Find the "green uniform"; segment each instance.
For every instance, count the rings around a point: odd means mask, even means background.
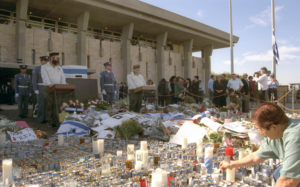
[[[230,102],[235,104],[240,106],[238,108],[239,110],[241,107],[241,101],[238,97],[238,95],[234,94],[236,95],[231,96],[230,94]]]
[[[177,99],[179,95],[184,89],[184,87],[179,83],[181,82],[177,82],[174,87],[175,98],[176,97]]]
[[[286,177],[287,178],[291,178],[300,179],[300,161],[299,157],[300,153],[300,119],[289,119],[288,126],[286,130],[284,131],[283,136],[282,138],[272,140],[268,138],[267,140],[262,146],[256,153],[256,155],[262,159],[267,159],[271,158],[278,159],[282,159],[283,161],[283,166],[281,170],[280,171],[280,176]]]
[[[196,103],[196,100],[193,98],[189,96],[185,96],[185,101],[183,102],[191,104],[192,103]]]

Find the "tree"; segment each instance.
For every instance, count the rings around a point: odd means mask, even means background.
[[[227,72],[219,73],[220,74],[213,72],[210,74],[213,75],[216,77],[218,75],[226,74],[225,75],[227,80],[230,80],[231,78],[231,73]],[[241,80],[243,76],[238,74],[235,75],[239,76],[239,77]]]

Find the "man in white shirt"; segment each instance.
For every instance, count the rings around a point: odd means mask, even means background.
[[[54,52],[49,54],[49,62],[41,66],[41,73],[43,81],[44,88],[43,92],[45,100],[45,112],[46,116],[47,124],[53,126],[51,127],[55,127],[58,125],[59,121],[58,115],[56,111],[56,103],[55,97],[53,93],[48,93],[49,88],[53,86],[55,84],[66,84],[64,73],[62,68],[59,64],[59,53]],[[58,93],[57,98],[58,102],[59,101],[61,97]]]
[[[241,92],[240,91],[243,87],[244,85],[241,80],[237,78],[235,73],[232,73],[231,75],[231,79],[229,80],[227,85],[228,91],[229,93],[229,89],[232,89],[236,91],[236,92],[236,94],[241,95],[238,93],[237,92]]]
[[[140,65],[134,65],[133,68],[133,72],[130,73],[127,77],[128,86],[129,92],[130,105],[129,107],[130,111],[139,112],[140,112],[141,107],[142,103],[142,92],[134,93],[134,89],[135,89],[142,86],[146,86],[146,83],[142,75],[141,73],[140,75]]]
[[[208,87],[209,97],[211,97],[210,99],[212,102],[213,104],[214,102],[214,101],[212,97],[213,97],[214,97],[214,91],[213,87],[214,81],[214,75],[211,75],[211,78],[208,82]]]
[[[267,69],[268,68],[264,67],[260,69],[261,76],[258,78],[253,79],[257,82],[258,82],[258,87],[261,103],[263,103],[266,99],[265,97],[267,89],[268,89],[268,77],[266,73],[267,73]]]

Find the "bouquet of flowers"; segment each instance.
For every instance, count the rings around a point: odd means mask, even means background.
[[[228,112],[228,108],[224,106],[222,107],[220,107],[219,112]]]
[[[63,103],[62,106],[62,110],[65,110],[66,107],[74,107],[81,108],[83,110],[87,109],[86,108],[84,104],[80,102],[78,101],[80,100],[70,100],[68,101]]]
[[[109,107],[110,104],[106,101],[103,100],[103,101],[96,99],[93,100],[86,101],[88,102],[83,105],[87,108],[91,106],[92,105],[96,106],[95,107],[96,112],[97,111],[106,110],[110,110],[113,108]]]

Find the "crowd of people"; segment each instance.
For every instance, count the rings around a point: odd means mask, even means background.
[[[267,100],[272,101],[276,101],[278,98],[277,88],[279,83],[272,74],[268,79],[267,70],[264,66],[260,71],[254,73],[254,77],[250,76],[246,73],[243,74],[242,78],[233,73],[230,80],[227,79],[225,74],[214,76],[216,75],[211,75],[210,80],[208,80],[207,88],[209,94],[205,97],[209,98],[214,103],[216,107],[222,107],[227,106],[229,109],[234,111],[243,109],[243,111],[247,112],[250,103],[250,108],[254,108],[254,102],[256,102],[256,107]],[[163,106],[180,102],[193,103],[202,103],[204,94],[204,86],[198,76],[194,76],[193,81],[189,78],[185,79],[181,77],[172,76],[168,82],[163,78],[159,83],[157,87],[159,97],[158,100],[159,105]],[[267,95],[269,99],[265,99]]]

